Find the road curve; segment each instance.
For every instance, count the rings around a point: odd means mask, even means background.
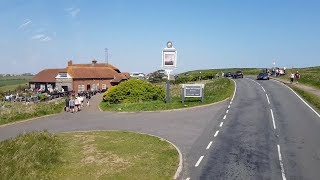
[[[273,81],[257,81],[253,79],[244,78],[236,80],[237,86],[237,93],[229,109],[223,117],[218,120],[218,126],[211,126],[211,134],[201,138],[206,140],[206,142],[202,141],[202,145],[198,145],[198,152],[194,152],[195,156],[193,162],[194,166],[190,167],[189,173],[186,179],[319,179],[320,175],[319,166],[320,168],[320,120],[318,116],[296,96],[293,92],[283,85]]]

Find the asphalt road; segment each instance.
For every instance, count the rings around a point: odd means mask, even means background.
[[[189,169],[189,173],[184,179],[290,179],[306,179],[315,180],[320,178],[320,117],[315,113],[296,96],[292,91],[282,84],[274,81],[258,81],[251,79],[245,78],[236,80],[237,86],[237,91],[234,99],[230,105],[229,111],[225,113],[225,117],[216,119],[218,126],[212,126],[210,132],[202,135],[199,139],[197,147],[193,147],[191,154],[194,165]]]
[[[172,142],[180,149],[183,156],[183,168],[179,179],[311,179],[319,179],[320,175],[320,118],[295,95],[292,91],[282,84],[271,80],[267,81],[259,81],[245,78],[236,80],[237,88],[234,98],[214,105],[168,112],[120,113],[101,112],[90,108],[75,114],[65,113],[24,122],[0,127],[0,141],[16,136],[21,133],[46,129],[52,132],[80,131],[95,130],[126,130],[151,134],[167,139]]]

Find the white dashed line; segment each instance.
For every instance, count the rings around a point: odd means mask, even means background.
[[[279,158],[281,170],[282,175],[282,179],[285,180],[286,180],[285,171],[284,170],[284,166],[282,160],[282,158],[280,150],[280,145],[277,145]]]
[[[230,105],[229,104],[228,109],[230,109]]]
[[[274,129],[276,129],[276,127],[273,113],[272,109],[270,109],[271,114],[272,118],[273,124]]]
[[[263,86],[261,86],[262,90],[265,92],[266,92]]]
[[[269,105],[270,103],[269,98],[267,94],[266,93],[266,97],[267,99]]]
[[[230,101],[230,106],[232,103],[232,101]]]
[[[198,167],[204,157],[205,156],[201,156],[198,160],[196,164],[195,163],[195,167]]]
[[[222,127],[223,123],[222,121],[219,126]]]
[[[190,180],[190,178],[186,178],[186,180]]]
[[[228,111],[227,109],[226,114],[228,114],[229,110]]]
[[[224,115],[223,120],[227,119],[226,118],[226,115]]]
[[[218,131],[220,130],[217,130],[214,135],[215,138],[218,134],[220,132]]]
[[[210,141],[206,148],[208,150],[211,146],[213,142],[211,141]]]

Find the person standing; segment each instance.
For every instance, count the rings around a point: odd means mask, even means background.
[[[293,73],[291,73],[290,76],[290,82],[293,83],[294,77],[295,77]]]

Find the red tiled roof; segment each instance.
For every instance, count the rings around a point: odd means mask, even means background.
[[[114,69],[115,71],[119,71],[120,70],[116,67],[110,64],[104,63],[94,63],[96,64],[91,63],[89,64],[72,64],[68,66],[84,67],[108,67]]]
[[[54,83],[56,81],[55,78],[58,74],[60,72],[66,72],[66,71],[65,67],[64,69],[45,69],[41,71],[33,77],[31,81],[29,82],[46,82],[50,83],[50,82]]]
[[[123,73],[119,73],[125,76],[126,78],[124,79],[129,79],[130,77],[130,73],[126,72],[121,72]]]
[[[87,79],[99,79],[97,78],[106,79],[112,79],[119,73],[115,71],[115,70],[108,67],[91,67],[73,66],[69,66],[67,69],[68,74],[73,78],[78,79],[82,78]]]

